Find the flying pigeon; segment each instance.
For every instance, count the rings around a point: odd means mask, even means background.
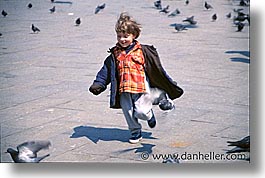
[[[43,149],[48,149],[51,144],[50,141],[28,141],[30,142],[25,142],[17,146],[17,150],[11,149],[13,148],[8,148],[6,153],[9,153],[15,163],[38,163],[45,158],[49,156],[49,154],[39,157],[37,157],[37,152],[38,152]]]

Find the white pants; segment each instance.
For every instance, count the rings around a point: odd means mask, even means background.
[[[152,116],[153,115],[152,108],[152,102],[150,93],[138,93],[136,94],[124,92],[125,93],[121,93],[120,99],[120,103],[125,117],[128,125],[128,127],[132,135],[137,134],[141,132],[141,125],[138,121],[138,119],[145,120],[149,120]]]

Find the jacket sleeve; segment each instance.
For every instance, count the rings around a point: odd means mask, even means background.
[[[103,65],[99,71],[96,76],[96,79],[94,80],[92,85],[90,86],[89,91],[96,95],[97,95],[106,90],[108,84],[110,83],[111,73],[111,55],[105,59],[105,60]]]
[[[156,49],[152,46],[146,45],[142,45],[142,47],[145,59],[145,67],[146,73],[150,81],[150,86],[164,90],[169,96],[171,100],[178,98],[184,93],[183,89],[178,86],[177,82],[172,79],[167,73],[163,67]]]

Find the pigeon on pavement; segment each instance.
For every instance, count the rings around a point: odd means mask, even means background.
[[[197,23],[198,22],[194,20],[194,16],[190,16],[192,17],[189,17],[184,20],[183,21],[183,22],[187,22],[191,24],[192,25],[196,25]]]
[[[46,141],[33,141],[25,142],[17,146],[17,150],[15,150],[12,148],[8,148],[6,152],[10,154],[12,158],[15,163],[38,163],[42,160],[50,155],[51,154],[47,154],[43,156],[37,157],[37,152],[38,152],[43,149],[48,149],[51,144],[50,141]]]
[[[51,13],[54,13],[56,9],[55,10],[55,6],[54,6],[50,9],[49,9]]]
[[[40,29],[35,26],[34,25],[33,23],[31,28],[34,33],[36,32],[40,32]]]
[[[101,5],[98,5],[95,10],[95,14],[99,13],[99,12],[105,8],[106,4],[105,3]]]
[[[77,18],[75,22],[76,26],[79,26],[81,23],[81,19],[79,18]]]
[[[1,14],[5,17],[9,14],[4,10],[3,9]]]
[[[210,9],[214,9],[213,8],[210,4],[205,1],[204,7],[208,10]]]

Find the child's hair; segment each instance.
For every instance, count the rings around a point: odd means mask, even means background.
[[[135,37],[135,39],[139,37],[141,30],[141,24],[138,23],[127,14],[129,13],[124,12],[122,13],[121,13],[117,22],[115,26],[115,29],[116,33],[124,33],[133,34]]]

